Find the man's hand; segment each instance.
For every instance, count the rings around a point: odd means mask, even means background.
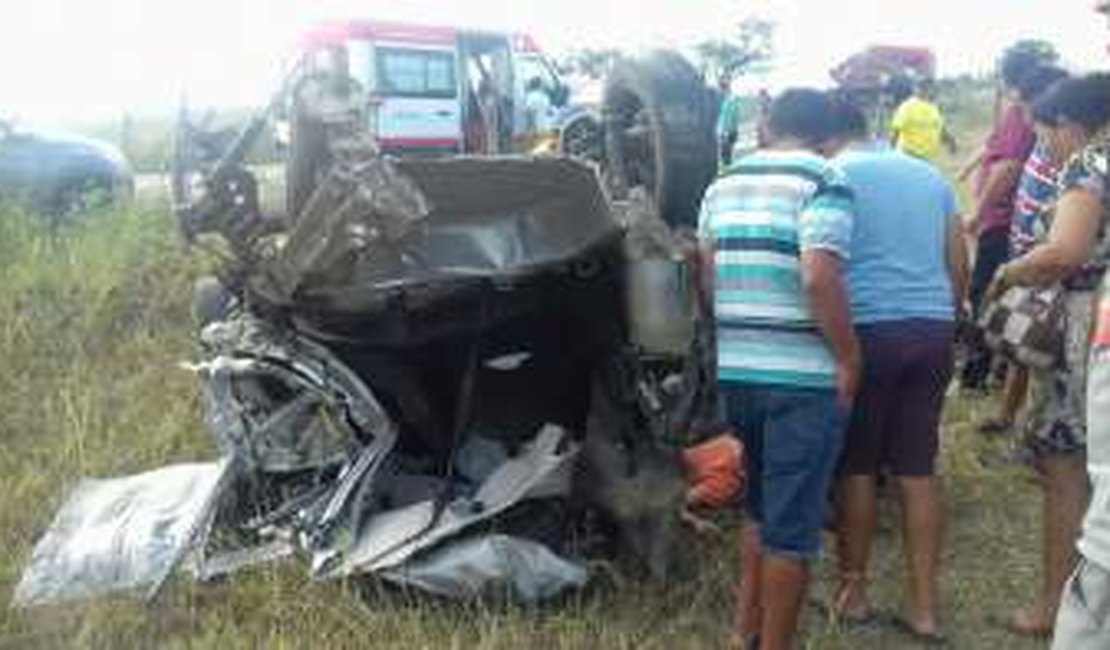
[[[814,318],[834,360],[836,371],[836,382],[838,399],[844,408],[850,408],[860,381],[861,357],[859,344],[851,321],[848,298],[843,284],[841,262],[837,254],[827,250],[814,249],[803,251],[801,255],[802,285]]]
[[[838,363],[836,367],[837,399],[841,406],[847,410],[851,409],[861,381],[862,371],[862,363],[857,349],[855,358],[842,363]]]
[[[979,167],[984,155],[984,150],[981,146],[975,153],[966,160],[957,177],[960,182],[966,182]]]

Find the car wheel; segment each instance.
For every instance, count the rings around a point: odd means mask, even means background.
[[[717,156],[714,133],[714,113],[710,94],[696,69],[679,54],[667,51],[656,51],[639,58],[622,60],[614,68],[606,83],[604,95],[605,152],[608,178],[616,198],[623,198],[634,188],[642,188],[658,208],[663,219],[673,227],[695,225],[702,194],[715,175]]]
[[[44,211],[56,221],[65,222],[95,210],[105,209],[113,205],[115,199],[113,182],[109,179],[98,177],[82,177],[65,180],[52,194]]]
[[[563,128],[560,137],[560,151],[563,155],[597,163],[602,163],[604,146],[603,145],[604,137],[601,125],[593,117],[579,117]]]

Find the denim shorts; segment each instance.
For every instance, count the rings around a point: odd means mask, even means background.
[[[767,553],[804,557],[815,556],[820,549],[821,534],[826,512],[828,491],[842,445],[847,414],[831,389],[806,389],[723,382],[719,389],[727,420],[744,442],[747,476],[745,503],[749,520],[759,525],[762,545]]]

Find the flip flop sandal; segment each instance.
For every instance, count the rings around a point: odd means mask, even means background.
[[[942,633],[925,632],[915,629],[907,619],[900,615],[895,615],[890,618],[890,622],[895,629],[901,633],[924,645],[935,646],[944,646],[948,645],[948,639],[946,635]]]
[[[877,627],[881,622],[880,614],[874,607],[862,614],[847,615],[841,612],[836,608],[821,600],[814,598],[809,601],[810,606],[817,610],[823,618],[846,629],[858,631]]]

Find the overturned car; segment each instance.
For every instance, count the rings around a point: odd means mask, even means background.
[[[40,542],[17,590],[16,604],[32,604],[93,595],[117,588],[157,590],[176,567],[184,566],[201,580],[296,554],[306,558],[315,577],[365,575],[451,597],[506,591],[524,602],[536,602],[588,581],[588,559],[620,552],[631,556],[656,577],[667,577],[689,503],[680,447],[714,429],[706,350],[685,242],[643,201],[611,202],[596,168],[568,158],[501,158],[393,159],[380,156],[362,130],[357,104],[344,95],[346,84],[294,75],[292,84],[217,159],[199,160],[189,149],[189,129],[182,128],[173,188],[183,232],[191,240],[216,243],[226,262],[219,277],[198,287],[201,357],[189,366],[204,381],[206,421],[223,457],[214,463],[171,467],[131,477],[81,483]],[[242,158],[267,121],[283,110],[292,110],[293,148],[289,154],[286,215],[264,214],[258,182]]]

